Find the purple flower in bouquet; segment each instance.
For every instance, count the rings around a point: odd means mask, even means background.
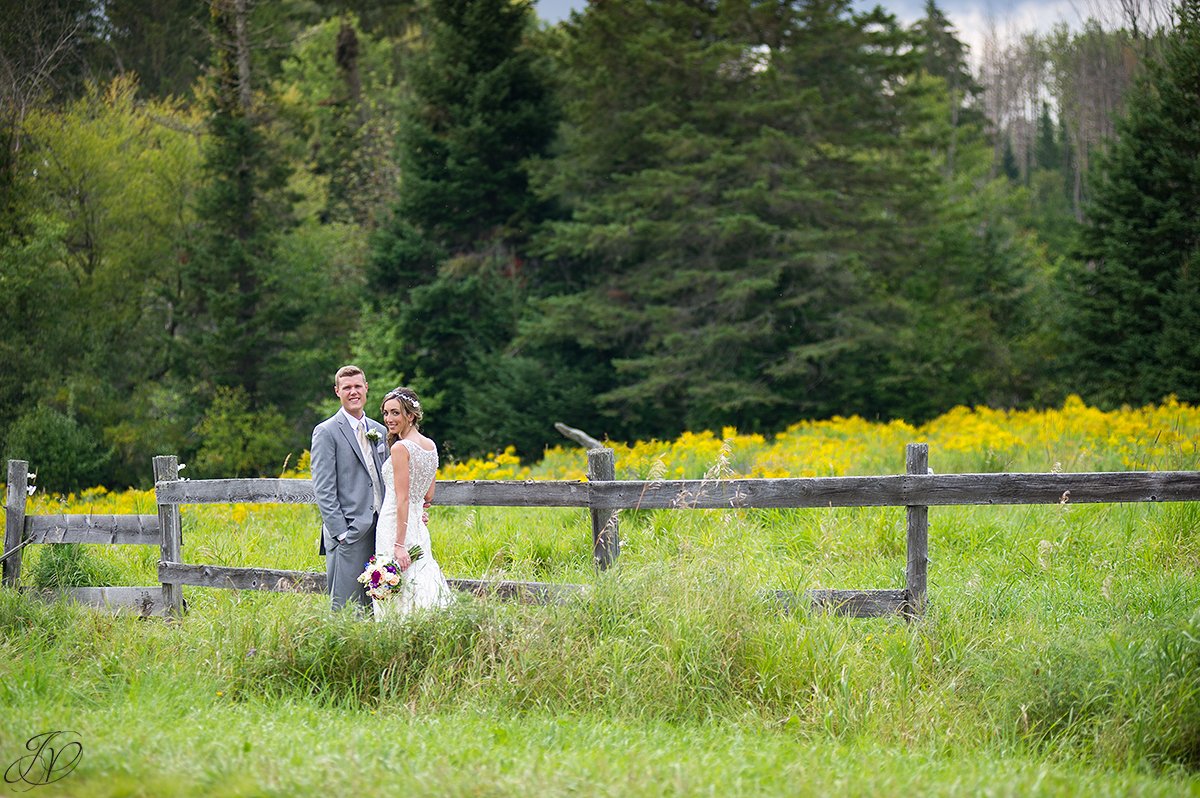
[[[374,600],[386,600],[395,592],[402,588],[403,572],[397,562],[391,557],[373,554],[357,580],[366,587],[366,592]],[[410,559],[414,562],[424,555],[419,545],[415,545],[408,548]]]

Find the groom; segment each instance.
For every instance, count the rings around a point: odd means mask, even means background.
[[[386,448],[386,428],[364,415],[368,386],[364,374],[358,366],[348,365],[338,370],[335,377],[335,393],[342,404],[338,412],[314,428],[311,447],[312,482],[323,524],[320,552],[326,555],[328,585],[334,611],[339,610],[348,602],[356,602],[360,607],[370,608],[370,600],[358,578],[374,551],[376,521],[386,488],[381,475],[381,466]]]

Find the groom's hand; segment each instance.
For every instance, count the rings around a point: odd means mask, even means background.
[[[422,520],[423,524],[428,525],[429,517],[428,508],[431,508],[431,503],[428,499],[423,502],[423,509]]]

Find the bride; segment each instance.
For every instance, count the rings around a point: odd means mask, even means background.
[[[375,551],[376,555],[392,557],[404,572],[402,587],[387,599],[372,601],[376,620],[403,617],[417,607],[446,607],[454,598],[439,565],[433,555],[428,528],[423,518],[425,505],[434,496],[434,480],[439,461],[436,443],[419,432],[418,424],[424,415],[418,398],[412,389],[401,387],[387,393],[380,407],[387,429],[390,454],[382,469],[383,478],[389,486],[378,518]],[[408,551],[413,545],[420,546],[422,554],[413,562]]]

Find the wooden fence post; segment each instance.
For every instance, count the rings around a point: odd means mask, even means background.
[[[928,506],[910,504],[906,510],[907,548],[906,583],[906,616],[917,617],[924,613],[926,604],[928,536]],[[910,475],[926,475],[928,471],[928,444],[918,443],[906,445],[906,473]]]
[[[619,555],[619,535],[617,510],[591,508],[593,539],[593,551],[594,561],[599,570],[604,570],[616,562]],[[589,481],[611,481],[615,479],[615,452],[607,447],[587,450],[588,464],[587,476]]]
[[[180,563],[182,540],[181,518],[178,504],[158,502],[158,513],[161,536],[161,562]],[[182,585],[163,581],[161,585],[164,610],[169,617],[182,617]],[[175,455],[153,457],[155,483],[178,480],[178,461]]]
[[[9,555],[3,560],[2,579],[3,585],[16,588],[20,579],[22,556],[21,547],[24,541],[24,531],[28,490],[28,462],[18,460],[9,460],[8,465],[6,505],[6,519],[3,551]]]

